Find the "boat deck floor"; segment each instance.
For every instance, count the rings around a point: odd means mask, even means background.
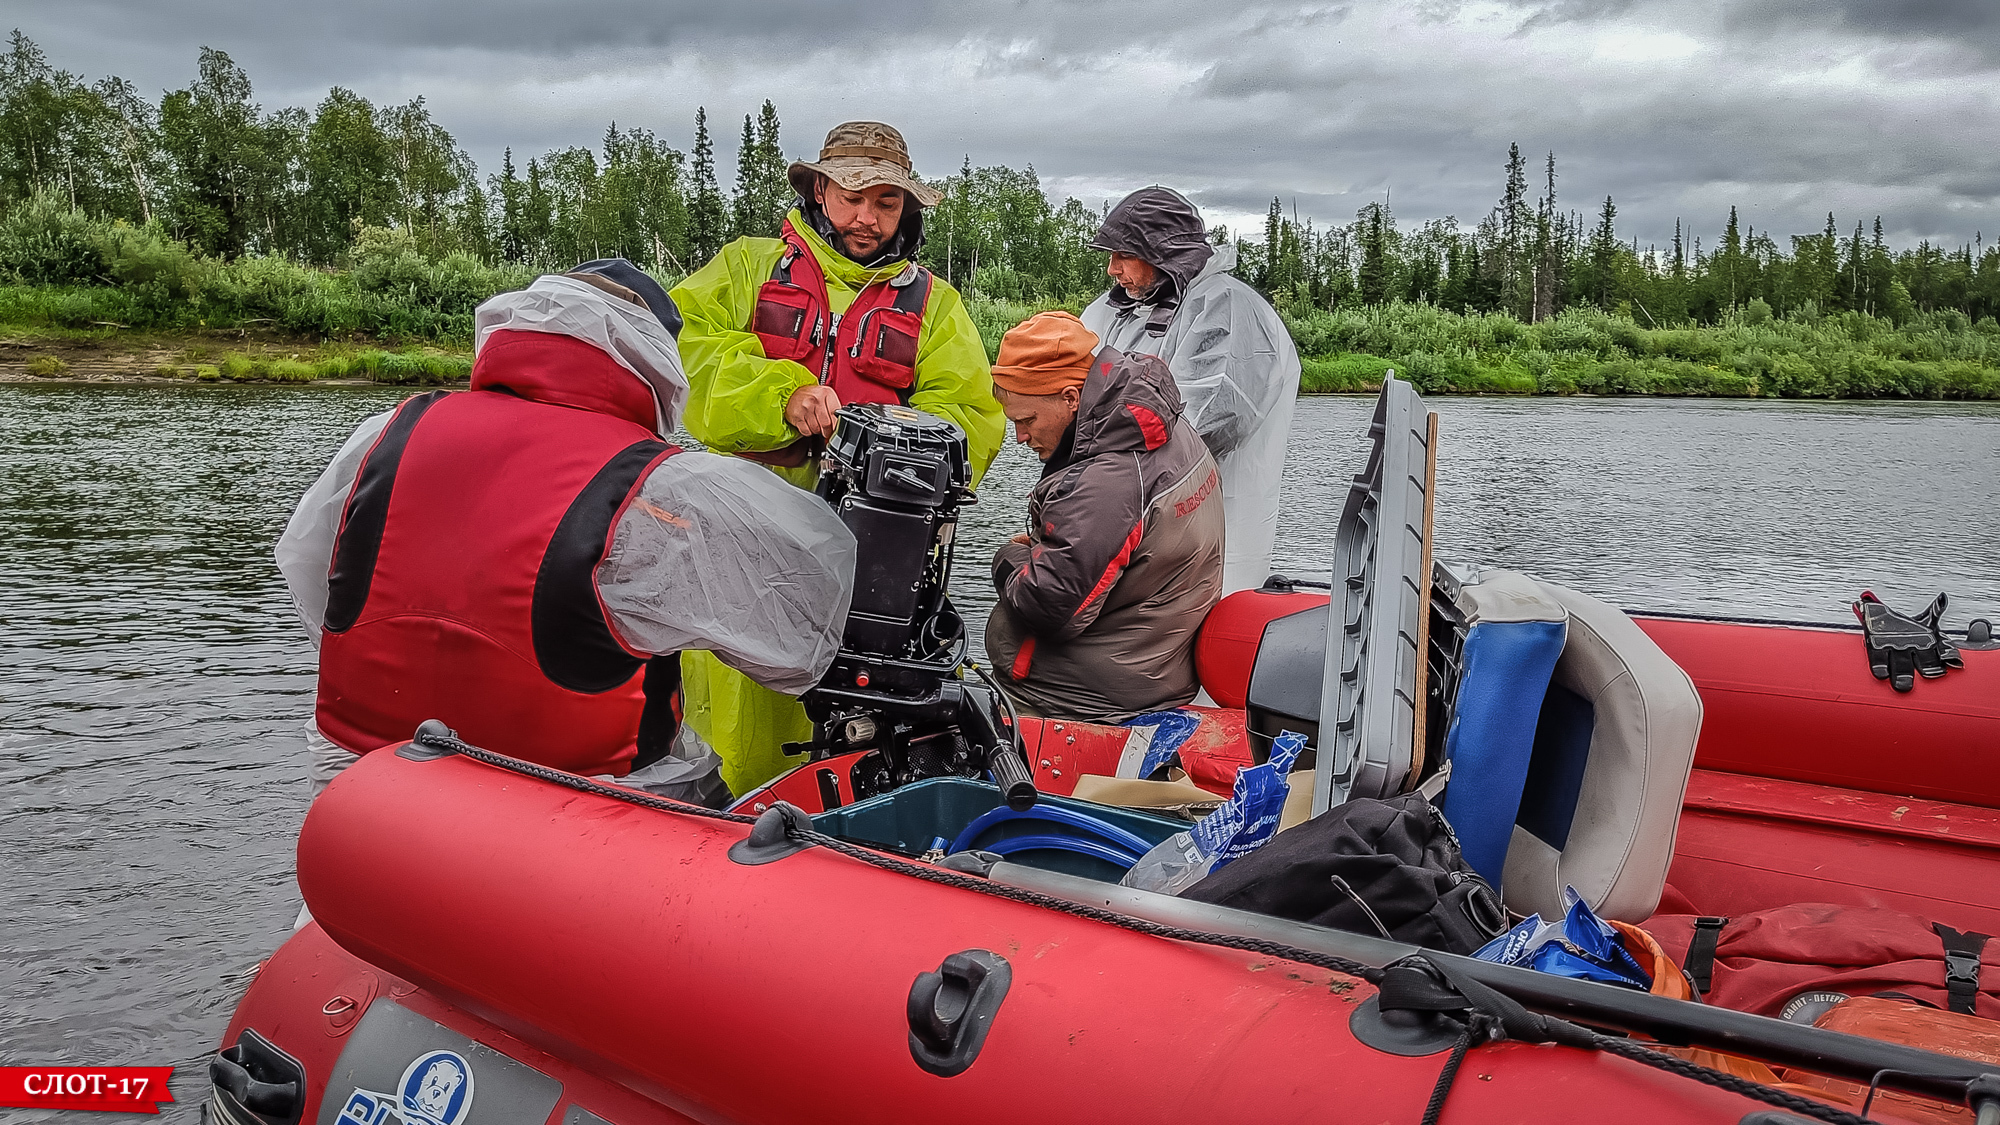
[[[2000,934],[2000,810],[1697,768],[1691,776],[1660,914],[1736,915],[1799,901],[1897,909],[1961,929]]]

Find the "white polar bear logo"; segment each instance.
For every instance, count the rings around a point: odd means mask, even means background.
[[[441,1058],[433,1062],[423,1075],[414,1099],[418,1109],[433,1120],[444,1120],[453,1095],[464,1082],[465,1074],[451,1059]]]

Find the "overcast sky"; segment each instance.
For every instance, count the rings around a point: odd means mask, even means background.
[[[789,155],[813,153],[828,126],[849,118],[884,119],[905,131],[922,174],[945,175],[968,154],[975,164],[1034,165],[1049,193],[1098,203],[1155,181],[1182,189],[1215,221],[1255,225],[1274,195],[1304,216],[1341,222],[1385,194],[1402,226],[1449,213],[1470,226],[1495,203],[1510,141],[1528,154],[1537,192],[1545,153],[1557,154],[1559,204],[1594,214],[1606,194],[1616,197],[1621,236],[1665,244],[1678,217],[1710,245],[1734,204],[1751,225],[1785,234],[1818,231],[1831,209],[1846,230],[1881,213],[1892,241],[1958,243],[2000,235],[2000,0],[1436,0],[1308,5],[1157,0],[878,0],[870,3],[635,0],[320,0],[12,0],[7,19],[45,47],[55,65],[90,78],[120,73],[151,94],[188,84],[200,45],[223,48],[248,70],[264,107],[316,104],[331,84],[348,86],[379,104],[425,95],[434,115],[489,173],[509,145],[518,161],[551,148],[598,141],[607,122],[648,128],[686,149],[696,105],[708,107],[726,187],[742,118],[767,97],[778,105]]]

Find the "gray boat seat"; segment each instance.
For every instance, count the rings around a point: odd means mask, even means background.
[[[1600,915],[1637,923],[1653,913],[1665,884],[1700,725],[1701,703],[1690,678],[1622,612],[1577,591],[1510,570],[1484,568],[1460,584],[1454,598],[1467,623],[1462,670],[1444,748],[1451,770],[1439,807],[1458,835],[1465,861],[1498,888],[1506,905],[1518,914],[1560,915],[1564,886],[1572,886]]]
[[[1562,888],[1570,885],[1603,917],[1637,923],[1653,915],[1664,888],[1701,722],[1702,704],[1691,679],[1626,614],[1592,597],[1551,582],[1537,580],[1544,593],[1568,610],[1568,634],[1544,698],[1525,786],[1505,862],[1502,895],[1510,910],[1552,917],[1562,912]]]

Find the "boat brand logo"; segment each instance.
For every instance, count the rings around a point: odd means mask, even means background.
[[[459,1125],[470,1113],[475,1083],[470,1065],[461,1055],[448,1050],[435,1050],[414,1059],[404,1071],[395,1095],[355,1088],[338,1118],[340,1125],[386,1125],[393,1120],[404,1125]]]

